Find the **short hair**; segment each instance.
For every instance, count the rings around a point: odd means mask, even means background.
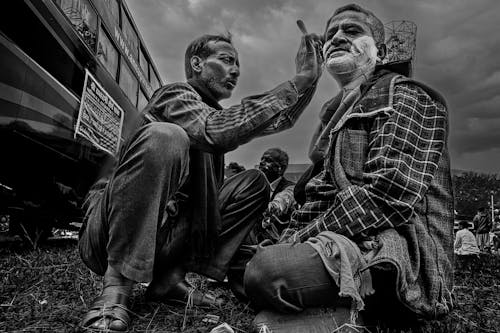
[[[192,41],[188,46],[185,53],[185,71],[186,79],[192,78],[194,74],[190,61],[193,56],[198,56],[203,59],[205,59],[213,53],[212,49],[207,45],[211,40],[216,42],[221,41],[232,44],[232,36],[230,32],[225,33],[227,34],[222,34],[214,35],[206,34]]]
[[[236,173],[238,173],[244,171],[245,171],[245,167],[241,165],[240,165],[236,162],[230,162],[227,167],[227,169],[232,170]]]
[[[362,13],[367,16],[367,22],[370,27],[373,37],[377,46],[385,43],[385,33],[384,26],[380,19],[372,12],[356,4],[348,4],[337,9],[330,18],[327,22],[326,29],[327,29],[330,23],[335,16],[343,12],[349,11],[353,11]]]
[[[461,220],[459,223],[460,227],[463,228],[469,228],[470,225],[468,221],[464,220]]]
[[[270,148],[265,151],[264,154],[266,153],[270,153],[274,155],[276,155],[277,161],[282,169],[283,171],[287,168],[289,160],[288,154],[286,152],[279,148]]]

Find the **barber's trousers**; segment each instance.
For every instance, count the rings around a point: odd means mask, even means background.
[[[185,217],[185,209],[190,207],[181,207],[175,216],[168,216],[166,205],[187,178],[189,167],[189,138],[181,127],[167,123],[152,123],[142,126],[128,144],[126,151],[122,155],[112,177],[101,193],[94,198],[87,212],[87,218],[80,232],[79,249],[83,261],[93,271],[102,275],[109,264],[126,277],[137,282],[151,282],[154,270],[168,270],[169,266],[182,265],[189,256],[190,247],[187,241],[190,221]],[[219,205],[221,210],[222,228],[214,256],[203,262],[191,263],[187,270],[198,272],[218,280],[223,279],[231,263],[232,258],[256,222],[260,220],[269,198],[269,185],[263,174],[257,170],[249,170],[227,179],[219,191]]]

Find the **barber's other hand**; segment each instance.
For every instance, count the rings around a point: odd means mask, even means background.
[[[277,215],[281,214],[281,211],[279,206],[276,202],[272,201],[268,204],[268,206],[266,212],[269,215]]]

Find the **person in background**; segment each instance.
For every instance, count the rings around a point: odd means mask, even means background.
[[[224,278],[235,253],[254,225],[259,221],[268,203],[269,185],[263,174],[257,170],[248,170],[223,181],[224,154],[257,137],[276,133],[292,127],[311,99],[321,71],[321,59],[317,52],[318,36],[310,34],[303,36],[296,58],[296,75],[271,90],[242,99],[240,104],[223,109],[219,102],[230,97],[237,84],[240,73],[239,58],[230,36],[218,35],[205,35],[191,42],[185,53],[185,70],[187,81],[168,84],[157,90],[138,118],[135,126],[122,146],[109,178],[100,180],[88,195],[86,219],[80,231],[79,248],[82,261],[95,273],[104,275],[103,290],[90,307],[81,324],[86,330],[127,331],[129,324],[128,306],[133,285],[138,282],[149,283],[145,299],[161,302],[178,302],[198,305],[219,306],[220,301],[193,288],[185,278],[188,271],[196,272],[220,281]]]
[[[477,212],[473,219],[474,224],[476,229],[476,236],[477,244],[481,252],[483,252],[487,249],[489,249],[490,232],[492,227],[492,222],[490,217],[488,213],[484,207],[480,207]]]
[[[260,234],[255,241],[255,244],[265,239],[272,239],[274,242],[278,240],[279,235],[288,223],[291,214],[295,207],[296,202],[293,194],[295,183],[285,178],[284,175],[288,166],[289,158],[287,153],[279,148],[270,148],[263,153],[259,164],[258,169],[263,172],[270,184],[271,192],[270,198],[261,226],[257,225],[255,231]]]
[[[286,152],[278,148],[270,148],[263,153],[258,168],[265,176],[270,186],[270,197],[266,209],[262,214],[260,223],[256,223],[234,256],[232,264],[228,271],[228,284],[235,296],[239,299],[244,302],[248,301],[243,288],[243,277],[247,263],[252,258],[255,253],[256,246],[262,241],[269,240],[277,243],[279,232],[287,226],[283,222],[288,223],[290,214],[294,209],[295,203],[293,192],[294,183],[285,178],[284,174],[287,168],[289,159]]]
[[[479,254],[480,250],[477,244],[476,239],[472,233],[469,229],[469,221],[462,220],[459,224],[461,229],[457,232],[455,236],[454,249],[455,254],[462,256],[475,255]]]
[[[226,168],[225,169],[225,177],[228,178],[233,176],[241,172],[245,171],[245,167],[235,162],[230,162]]]
[[[403,326],[423,318],[441,318],[453,309],[453,248],[454,206],[448,146],[448,113],[445,100],[439,93],[422,83],[394,72],[392,66],[381,63],[386,54],[384,25],[372,12],[353,3],[336,9],[326,24],[323,51],[325,68],[341,88],[338,94],[325,103],[320,113],[320,124],[313,136],[309,156],[314,164],[295,185],[305,192],[305,203],[292,214],[289,228],[282,233],[279,244],[270,245],[262,244],[248,264],[244,276],[245,291],[254,307],[263,311],[254,320],[276,332],[308,332],[311,328],[277,330],[296,318],[301,318],[299,312],[314,308],[332,307],[336,309],[331,315],[339,326],[357,323],[365,317]],[[338,330],[333,325],[323,331]]]
[[[500,254],[500,220],[497,218],[491,231],[492,235],[492,252],[496,254]]]

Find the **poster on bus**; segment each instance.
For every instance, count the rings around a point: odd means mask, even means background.
[[[111,154],[115,154],[118,150],[120,142],[124,116],[124,112],[91,74],[86,70],[85,80],[75,132],[75,138],[78,135],[90,141],[97,147]]]

